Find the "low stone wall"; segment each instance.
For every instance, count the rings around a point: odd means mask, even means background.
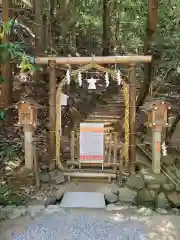
[[[166,173],[156,174],[152,173],[150,170],[143,168],[140,170],[138,174],[131,175],[131,177],[126,181],[125,186],[126,187],[131,190],[136,192],[136,195],[134,199],[133,198],[133,203],[137,205],[141,205],[152,208],[152,209],[159,208],[166,208],[164,209],[171,208],[180,207],[180,181],[179,179],[180,175],[180,171],[175,164],[171,164],[170,166],[166,166]]]
[[[133,204],[137,206],[142,207],[143,206],[152,210],[162,209],[171,211],[180,209],[180,159],[179,159],[170,155],[162,158],[163,168],[163,173],[159,174],[154,174],[150,168],[144,166],[140,163],[138,163],[138,173],[136,173],[127,178],[122,185],[118,189],[118,193],[116,193],[117,199],[115,202],[112,196],[112,201],[107,201],[109,204],[114,203],[124,203]]]

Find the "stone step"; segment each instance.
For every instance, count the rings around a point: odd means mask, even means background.
[[[118,101],[123,100],[124,102],[124,97],[122,96],[114,98],[112,97],[103,99],[106,101],[110,101],[108,100],[114,101]]]
[[[108,115],[109,117],[109,115],[114,116],[119,116],[119,114],[120,116],[119,111],[98,111],[100,112],[95,112],[91,113],[91,117],[92,115],[95,116],[93,115],[98,116],[104,116]]]
[[[120,106],[124,106],[125,105],[124,102],[113,102],[115,103],[111,102],[107,102],[109,103],[98,105],[101,106],[106,106],[113,107]]]
[[[104,109],[97,111],[97,110],[89,114],[92,115],[119,115],[119,111],[121,111],[119,109],[115,110],[102,110]]]
[[[122,94],[118,94],[120,95],[108,96],[104,97],[104,99],[111,99],[109,98],[114,99],[124,98],[124,95]]]
[[[115,107],[120,105],[124,105],[124,102],[118,102],[114,103],[106,102],[108,103],[103,103],[98,106],[102,106],[107,107],[105,106]]]
[[[108,102],[108,103],[98,105],[100,106],[104,106],[105,108],[105,106],[114,107],[122,105],[123,107],[125,105],[124,102],[120,102],[112,103]]]
[[[106,126],[112,125],[112,122],[103,122],[105,127]],[[85,122],[91,121],[89,122],[95,122],[97,120],[90,119],[92,120],[86,120]],[[100,119],[100,121],[101,121],[101,120]]]
[[[105,133],[114,131],[114,128],[112,127],[105,127],[104,130]]]
[[[120,112],[123,112],[119,109],[115,110],[103,110],[95,111],[89,114],[90,115],[116,115],[114,116],[119,115]]]
[[[101,109],[110,109],[108,110],[115,109],[120,109],[118,108],[125,106],[123,104],[119,104],[115,105],[114,104],[112,105],[106,104],[108,105],[100,105],[95,108],[95,110],[98,109],[98,110]]]
[[[108,119],[106,120],[111,119],[120,119],[120,116],[112,115],[103,115],[105,116],[97,115],[91,115],[87,117],[90,118],[97,118]]]
[[[84,208],[101,209],[105,209],[105,201],[104,194],[99,192],[66,192],[64,195],[60,205],[60,207],[65,208]]]
[[[123,106],[122,105],[112,106],[107,105],[105,106],[99,106],[93,111],[106,110],[118,110],[122,107],[123,109]]]
[[[113,123],[118,123],[118,120],[112,119],[104,120],[106,119],[101,119],[95,118],[97,119],[86,119],[85,123],[86,122],[94,122],[101,123],[101,122],[106,124],[106,121],[108,123],[115,124]]]
[[[107,104],[110,105],[124,104],[124,101],[119,101],[109,100],[105,102],[106,104],[107,106]]]
[[[120,108],[113,108],[115,109],[110,108],[106,107],[108,108],[103,109],[105,108],[98,108],[96,109],[91,113],[96,112],[108,112],[106,111],[111,112],[116,112],[120,110]]]
[[[95,120],[97,119],[87,119],[83,122],[86,123],[86,122],[89,123],[94,123],[98,122],[99,123],[103,123],[105,127],[106,126],[111,126],[112,124],[112,122],[102,121],[101,119]]]

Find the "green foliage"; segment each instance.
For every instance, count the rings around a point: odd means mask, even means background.
[[[5,205],[3,206],[10,205],[23,205],[21,204],[25,203],[25,201],[23,197],[19,195],[12,192],[7,183],[3,182],[1,182],[0,185],[0,205]]]
[[[16,138],[14,141],[8,140],[6,140],[6,138],[4,135],[0,134],[0,165],[1,169],[3,165],[4,168],[4,165],[8,164],[9,161],[14,161],[12,160],[17,159],[22,152],[22,148],[24,147],[17,143],[19,142]],[[0,205],[21,205],[24,203],[24,199],[23,196],[21,196],[15,193],[13,193],[6,182],[0,182]]]
[[[4,76],[0,75],[0,83],[4,82],[5,78],[4,80]]]
[[[109,20],[111,32],[111,36],[112,54],[122,55],[122,53],[129,54],[143,54],[143,50],[148,14],[148,1],[144,0],[140,1],[136,0],[128,0],[124,1],[120,0],[110,1],[109,9],[110,13],[110,20]],[[154,80],[162,79],[160,80],[170,82],[180,76],[176,68],[180,65],[179,61],[180,57],[180,25],[179,21],[180,11],[180,0],[175,1],[161,0],[158,3],[158,20],[157,31],[153,39],[152,49],[156,59],[155,68]],[[102,51],[102,28],[103,20],[102,16],[103,10],[102,5],[102,1],[90,1],[83,0],[79,1],[71,1],[75,4],[71,5],[70,13],[73,13],[72,18],[66,22],[66,29],[68,28],[67,23],[71,25],[74,20],[78,37],[84,42],[85,36],[87,42],[84,47],[88,46],[88,53],[91,52],[92,38],[90,38],[95,36],[96,40],[96,44],[95,46],[97,55],[100,55]],[[175,69],[166,76],[167,70],[170,68]],[[138,72],[143,80],[143,71]],[[100,43],[101,47],[97,44]]]
[[[0,135],[0,165],[2,161],[6,162],[10,161],[19,156],[19,154],[23,151],[22,146],[20,146],[16,143],[18,142],[13,142],[5,140],[5,137],[2,135]]]
[[[4,111],[0,111],[0,120],[4,120],[5,118],[5,111],[3,110]]]
[[[13,28],[15,24],[15,23],[14,19],[9,20],[7,23],[3,23],[2,27],[1,28],[0,38],[1,40],[5,37],[11,35]]]
[[[22,43],[16,42],[12,42],[14,43],[0,44],[0,48],[1,64],[4,64],[5,63],[7,59],[12,60],[15,62],[16,61],[21,60],[21,58],[25,55],[25,51],[24,46]]]
[[[13,42],[3,43],[3,39],[6,37],[11,35],[12,33],[13,28],[16,27],[16,24],[14,20],[12,19],[7,22],[8,23],[3,23],[2,28],[1,26],[0,38],[1,42],[0,47],[0,64],[5,64],[7,60],[12,61],[10,62],[16,63],[18,67],[19,67],[21,72],[26,71],[35,71],[40,70],[40,67],[35,64],[35,59],[27,54],[27,50],[25,44],[22,42]],[[6,111],[2,110],[0,112],[0,120],[5,120],[5,112]],[[5,80],[3,76],[1,74],[0,76],[0,83],[4,82]]]
[[[22,71],[33,71],[40,70],[40,69],[35,63],[34,58],[30,56],[27,54],[27,50],[25,44],[22,42],[11,42],[7,43],[1,43],[0,46],[0,64],[4,64],[7,60],[9,60],[17,64],[21,70]],[[11,35],[12,33],[13,28],[16,27],[16,24],[14,20],[12,19],[5,23],[3,24],[1,30],[0,35],[0,39],[2,40],[7,36]]]
[[[35,61],[35,59],[29,56],[24,54],[24,55],[21,56],[21,61],[18,67],[22,70],[20,71],[36,71],[41,69],[39,66],[34,63]]]

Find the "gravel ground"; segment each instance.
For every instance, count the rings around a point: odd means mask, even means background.
[[[124,208],[116,213],[114,212],[108,212],[97,210],[92,211],[92,210],[79,209],[77,210],[73,209],[65,210],[61,209],[57,214],[45,215],[41,218],[37,220],[32,220],[29,216],[21,217],[17,219],[0,222],[0,240],[55,240],[109,240],[109,239],[114,240],[120,239],[127,240],[169,240],[180,240],[180,226],[179,222],[180,216],[172,215],[162,215],[155,213],[151,216],[147,217],[141,217],[138,213],[137,209],[133,209],[129,206],[128,208]],[[84,191],[101,192],[102,187],[108,187],[109,184],[98,183],[100,184],[84,183],[71,183],[66,186],[67,191]]]
[[[109,213],[98,210],[62,210],[58,214],[46,215],[37,220],[32,222],[24,218],[20,218],[19,220],[15,220],[14,224],[10,223],[6,223],[6,229],[2,230],[5,226],[1,225],[1,235],[0,239],[5,240],[51,240],[101,240],[140,240],[150,239],[157,240],[176,240],[180,239],[179,216],[163,216],[155,214],[150,217],[141,217],[128,211],[123,214],[121,213]]]

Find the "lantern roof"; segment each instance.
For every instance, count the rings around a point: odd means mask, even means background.
[[[165,104],[167,107],[168,108],[170,107],[170,103],[166,101],[163,99],[152,99],[147,102],[141,107],[139,108],[143,111],[148,112],[153,110],[155,108],[153,107],[158,107],[160,105]]]
[[[15,105],[17,105],[25,103],[37,109],[43,108],[43,106],[36,102],[33,98],[27,97],[25,98],[24,98],[17,102]]]

